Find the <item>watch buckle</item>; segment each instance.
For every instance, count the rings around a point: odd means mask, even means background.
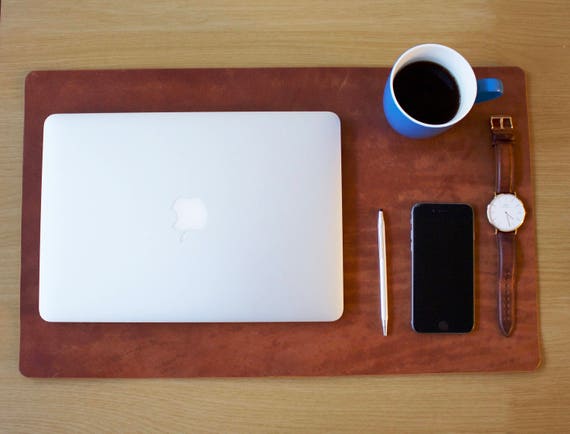
[[[491,131],[495,131],[509,129],[514,129],[513,121],[511,116],[499,115],[492,115],[490,118]]]

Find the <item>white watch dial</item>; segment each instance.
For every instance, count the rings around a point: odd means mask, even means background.
[[[510,232],[516,230],[523,223],[526,213],[522,201],[513,194],[498,194],[489,204],[487,208],[487,216],[490,223],[499,230],[503,232]]]

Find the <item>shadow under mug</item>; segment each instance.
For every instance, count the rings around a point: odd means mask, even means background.
[[[428,138],[444,132],[464,118],[469,112],[475,103],[481,102],[497,98],[503,94],[503,84],[499,78],[486,78],[477,80],[471,66],[464,57],[451,48],[437,44],[422,44],[409,49],[398,58],[392,68],[384,90],[383,101],[384,113],[389,123],[394,130],[403,135],[410,138]],[[398,72],[406,65],[421,61],[429,61],[440,65],[447,69],[455,79],[457,83],[460,97],[459,107],[452,119],[442,124],[429,124],[413,118],[399,104],[394,91],[394,79]]]

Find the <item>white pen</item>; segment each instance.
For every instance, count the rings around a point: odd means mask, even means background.
[[[379,265],[380,308],[380,314],[382,325],[383,335],[387,337],[388,329],[388,304],[387,281],[386,254],[385,228],[385,224],[382,210],[380,209],[378,213],[378,243]]]

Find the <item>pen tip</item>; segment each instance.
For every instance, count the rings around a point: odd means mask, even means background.
[[[383,319],[382,322],[383,336],[387,336],[388,335],[387,331],[388,333],[387,327],[388,329],[388,323],[387,319]]]

